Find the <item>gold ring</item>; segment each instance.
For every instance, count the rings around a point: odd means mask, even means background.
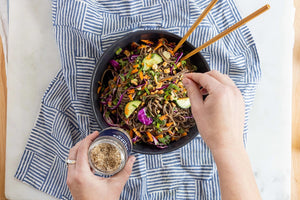
[[[67,159],[66,162],[67,165],[71,164],[75,164],[76,162],[76,160]]]

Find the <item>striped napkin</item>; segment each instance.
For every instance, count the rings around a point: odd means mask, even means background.
[[[62,63],[61,69],[51,83],[42,99],[41,108],[35,125],[32,130],[15,176],[19,180],[32,186],[59,199],[73,199],[66,184],[67,168],[64,161],[68,156],[69,149],[86,136],[99,128],[93,116],[90,101],[89,90],[92,73],[97,61],[106,49],[114,42],[128,33],[139,30],[166,30],[182,37],[210,2],[210,0],[52,0],[52,19]],[[210,151],[200,136],[199,136],[187,145],[173,152],[162,155],[151,155],[135,154],[137,159],[134,165],[132,174],[121,195],[121,199],[221,199],[217,170]],[[211,69],[215,69],[229,75],[235,82],[242,93],[246,104],[246,118],[244,128],[244,141],[246,143],[248,114],[254,97],[257,83],[260,79],[261,73],[257,51],[248,27],[243,27],[203,50],[201,52],[207,61]],[[240,15],[233,0],[220,0],[187,40],[195,46],[199,46],[241,19]]]

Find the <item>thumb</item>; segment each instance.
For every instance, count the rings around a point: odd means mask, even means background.
[[[183,82],[184,85],[188,92],[188,96],[190,100],[192,106],[192,110],[196,111],[200,109],[203,104],[203,96],[200,90],[200,86],[190,79],[188,78],[184,78],[182,82]]]
[[[113,179],[118,181],[123,187],[129,178],[131,174],[133,165],[136,159],[134,156],[130,156],[124,168],[118,173],[114,176],[113,175]]]

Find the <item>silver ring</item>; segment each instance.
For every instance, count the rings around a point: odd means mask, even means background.
[[[66,162],[67,165],[71,164],[75,164],[76,162],[76,160],[67,159]]]

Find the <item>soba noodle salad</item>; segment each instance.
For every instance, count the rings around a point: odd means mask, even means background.
[[[100,94],[100,110],[103,114],[103,118],[109,126],[120,127],[127,131],[132,139],[133,143],[142,142],[154,145],[159,148],[166,148],[170,142],[179,140],[181,138],[188,135],[189,129],[195,125],[190,108],[190,102],[182,82],[183,74],[197,70],[196,66],[192,65],[189,60],[185,61],[179,61],[184,54],[181,48],[175,54],[171,51],[175,48],[175,43],[169,42],[163,37],[157,41],[142,40],[138,43],[134,42],[131,45],[124,49],[119,48],[115,53],[114,58],[110,61],[108,66],[99,82],[98,94]],[[108,77],[113,77],[108,81],[102,82]]]

